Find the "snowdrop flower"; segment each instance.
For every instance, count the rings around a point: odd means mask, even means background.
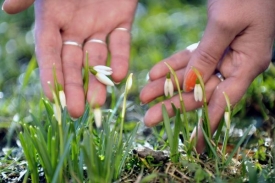
[[[98,66],[94,66],[93,69],[100,73],[101,73],[105,75],[110,75],[114,72],[112,72],[112,68],[102,65],[96,65]]]
[[[90,72],[102,83],[109,86],[114,86],[114,84],[107,76],[107,75],[111,75],[112,73],[112,69],[109,67],[101,65],[97,65],[99,66],[89,67]]]
[[[128,92],[131,88],[132,84],[133,80],[132,82],[132,77],[133,73],[130,73],[130,74],[127,79],[126,84],[126,89]]]
[[[227,129],[230,129],[230,115],[229,111],[225,111],[224,116],[224,118]]]
[[[53,104],[53,107],[54,115],[58,123],[61,124],[61,109],[59,105],[57,104]]]
[[[95,122],[97,128],[100,128],[102,124],[102,113],[100,108],[98,108],[100,107],[96,108],[93,110],[94,114],[94,118]]]
[[[198,101],[202,101],[203,95],[202,87],[201,86],[197,80],[195,85],[194,92],[194,96],[196,103]]]
[[[196,42],[198,43],[194,43],[186,47],[186,49],[190,51],[191,53],[192,51],[193,53],[194,49],[195,51],[198,46],[200,42]]]
[[[170,97],[172,97],[174,92],[174,87],[170,76],[170,72],[169,72],[166,77],[166,79],[164,85],[164,93],[167,98],[169,94]]]
[[[66,106],[66,99],[64,91],[60,90],[59,93],[59,97],[60,103],[62,107],[63,110]]]

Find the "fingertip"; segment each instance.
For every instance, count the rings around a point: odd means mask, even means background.
[[[2,8],[2,10],[9,14],[15,14],[23,11],[33,4],[34,0],[24,0],[24,2],[16,0],[17,1],[13,0],[7,0],[3,3]]]
[[[85,107],[84,102],[77,101],[72,104],[70,103],[67,103],[67,108],[69,113],[72,118],[78,118],[82,116],[85,110]]]
[[[87,96],[87,100],[91,107],[93,108],[98,107],[104,105],[104,104],[106,100],[106,86],[98,81],[94,76],[91,76],[90,78],[88,91]]]
[[[193,69],[191,67],[187,72],[184,78],[185,78],[184,81],[184,88],[183,88],[185,92],[189,92],[193,90],[195,86],[197,78],[197,76]]]
[[[117,58],[111,58],[116,60],[115,62],[111,62],[111,67],[113,71],[112,78],[113,82],[118,83],[120,83],[127,75],[129,66],[128,59],[127,61],[123,61],[126,59],[120,58],[121,59]],[[122,61],[119,61],[120,60]]]
[[[145,115],[144,118],[144,124],[148,127],[152,127],[157,125],[161,120],[162,119],[158,120],[159,116],[156,116],[156,114],[153,114],[148,110]]]
[[[68,111],[71,117],[76,118],[82,116],[85,110],[85,100],[83,88],[81,85],[79,85],[72,83],[67,83],[65,86],[65,90],[67,106]]]

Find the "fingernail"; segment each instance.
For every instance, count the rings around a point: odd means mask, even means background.
[[[77,118],[70,117],[71,119],[71,120],[75,121],[79,119]]]
[[[116,85],[118,85],[122,82],[112,82]]]
[[[2,5],[2,11],[4,11],[4,2]]]
[[[184,88],[183,88],[185,92],[189,92],[193,90],[195,86],[197,78],[197,76],[193,69],[191,68],[193,67],[191,67],[185,76],[184,84]]]
[[[140,102],[140,106],[143,106],[148,103],[144,103]]]

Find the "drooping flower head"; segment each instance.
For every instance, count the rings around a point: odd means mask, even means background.
[[[168,74],[167,72],[166,79],[164,85],[164,93],[167,98],[168,96],[172,97],[174,92],[174,88],[171,78],[170,71]]]
[[[109,86],[114,86],[114,84],[107,76],[107,75],[111,75],[113,73],[111,68],[106,66],[100,65],[96,66],[93,67],[91,65],[89,68],[90,71],[97,79],[98,80],[102,83]]]

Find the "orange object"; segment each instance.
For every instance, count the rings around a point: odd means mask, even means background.
[[[184,82],[184,90],[185,92],[189,92],[193,90],[195,86],[197,78],[197,76],[193,69],[191,68],[185,76],[186,78]],[[202,76],[201,72],[200,73]]]

